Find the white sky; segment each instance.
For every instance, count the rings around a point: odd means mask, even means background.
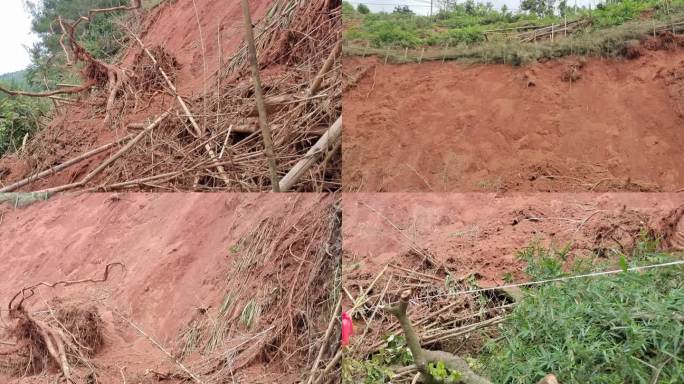
[[[28,53],[24,46],[30,46],[38,38],[31,33],[30,15],[24,10],[23,0],[0,0],[0,74],[17,71],[26,68],[30,61]]]
[[[417,14],[422,14],[427,15],[430,11],[430,0],[347,0],[355,6],[359,3],[362,3],[368,6],[374,12],[378,12],[382,11],[391,12],[396,5],[407,5]],[[517,10],[520,6],[521,0],[474,0],[477,2],[492,2],[496,8],[499,8],[505,4],[511,10]],[[596,4],[598,0],[569,0],[568,4],[573,5]],[[438,8],[436,4],[438,4],[439,0],[434,0],[434,7],[435,13]],[[465,0],[459,0],[458,3],[465,2]]]

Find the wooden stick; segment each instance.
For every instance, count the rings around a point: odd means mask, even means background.
[[[166,179],[164,178],[172,179],[179,176],[184,172],[181,171],[175,171],[166,173],[127,181],[113,184],[109,185],[105,185],[91,188],[87,190],[88,192],[99,191],[107,192],[115,189],[124,188],[146,183],[151,181],[155,181],[161,179]]]
[[[14,90],[10,90],[0,85],[0,91],[7,94],[11,96],[43,97],[48,97],[63,94],[68,94],[79,93],[89,89],[95,84],[91,81],[84,84],[76,87],[72,87],[62,88],[52,91],[44,92],[31,92]]]
[[[313,81],[307,94],[307,97],[311,97],[318,92],[323,79],[325,75],[330,69],[338,56],[341,52],[342,45],[341,42],[342,40],[340,39],[335,46],[329,55],[324,64]]]
[[[103,152],[113,147],[134,137],[132,134],[92,150],[69,160],[59,165],[52,167],[37,174],[28,177],[8,186],[1,188],[0,192],[10,192],[43,178],[61,171],[86,159]]]
[[[340,349],[329,364],[327,365],[323,371],[318,377],[314,384],[321,384],[325,382],[324,380],[332,378],[328,375],[332,370],[340,361],[342,357],[342,350]]]
[[[341,115],[328,130],[307,152],[304,156],[283,178],[280,182],[280,191],[288,191],[294,186],[301,177],[317,160],[329,147],[334,147],[341,136],[342,128],[342,119]]]
[[[264,152],[268,160],[271,178],[272,188],[273,192],[280,192],[281,190],[277,172],[277,165],[274,152],[272,134],[268,124],[268,119],[263,97],[263,92],[261,86],[256,49],[255,44],[251,17],[248,2],[247,0],[241,0],[244,18],[245,30],[245,38],[247,43],[249,56],[251,63],[251,68],[255,89],[255,96],[257,107],[259,114],[259,122],[265,149]]]
[[[309,379],[307,380],[307,384],[312,384],[314,377],[315,372],[318,370],[318,366],[327,348],[327,344],[337,319],[338,319],[341,308],[342,298],[340,297],[334,310],[330,320],[318,354],[312,366]]]

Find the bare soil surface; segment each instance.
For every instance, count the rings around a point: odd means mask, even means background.
[[[684,188],[684,169],[681,165],[684,137],[684,48],[668,50],[640,49],[641,56],[632,60],[612,60],[593,58],[567,58],[519,67],[504,65],[468,65],[451,62],[394,65],[375,58],[345,57],[343,71],[349,80],[343,100],[345,123],[343,142],[343,184],[345,190],[371,192],[451,191],[464,192],[479,191],[564,192],[597,191],[677,191]]]
[[[504,283],[504,276],[508,274],[516,281],[523,281],[525,263],[516,257],[519,250],[535,242],[545,247],[560,248],[570,246],[570,260],[596,253],[609,256],[612,251],[628,251],[642,230],[651,231],[658,236],[664,236],[662,247],[684,251],[684,195],[671,193],[550,193],[512,193],[502,197],[492,193],[452,193],[448,194],[408,193],[360,193],[343,195],[343,245],[344,285],[356,292],[357,285],[367,287],[377,273],[390,264],[416,271],[426,268],[448,268],[455,278],[462,279],[471,276],[482,286],[494,286]],[[428,255],[436,265],[426,267],[423,255]]]
[[[310,369],[310,354],[317,353],[318,348],[306,349],[308,335],[318,337],[325,331],[329,317],[328,289],[334,275],[332,271],[314,269],[332,267],[335,263],[322,248],[333,250],[326,245],[332,197],[320,195],[198,194],[92,194],[63,195],[22,208],[0,205],[0,257],[3,265],[3,277],[0,281],[0,381],[6,383],[54,382],[58,369],[50,364],[48,371],[25,377],[10,374],[12,357],[21,361],[22,352],[12,352],[11,345],[18,342],[11,332],[13,321],[7,309],[11,298],[23,288],[37,283],[101,278],[108,263],[123,263],[125,270],[113,265],[106,282],[39,288],[21,305],[35,317],[46,316],[46,309],[68,305],[82,309],[93,308],[101,317],[104,329],[104,347],[91,358],[99,383],[128,383],[188,382],[188,376],[151,342],[153,338],[206,383],[230,381],[255,383],[296,382]],[[217,353],[202,353],[187,346],[188,330],[195,330],[198,337],[212,321],[225,321],[229,318],[219,349],[224,356],[231,356],[231,369],[217,363]],[[243,323],[241,312],[253,298],[260,307],[249,326]],[[82,374],[87,368],[72,362],[75,372]],[[150,337],[144,336],[127,321],[130,320]],[[307,297],[306,306],[299,301],[301,295]]]

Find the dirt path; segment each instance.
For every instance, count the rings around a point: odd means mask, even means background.
[[[343,180],[345,190],[404,192],[413,191],[644,191],[674,191],[684,188],[684,170],[681,166],[684,143],[684,48],[676,51],[648,51],[640,58],[630,61],[567,58],[523,67],[503,65],[469,65],[436,62],[404,65],[386,65],[377,59],[345,58],[344,73],[352,77],[371,66],[364,77],[343,96],[345,122],[343,154],[344,165]],[[560,79],[574,65],[581,77],[573,83]]]
[[[561,248],[570,244],[572,255],[581,255],[598,250],[619,249],[618,241],[625,247],[629,246],[633,236],[646,226],[655,226],[675,208],[684,206],[684,194],[607,193],[595,194],[586,193],[574,194],[561,193],[511,194],[501,198],[494,194],[473,193],[459,194],[395,193],[375,194],[346,194],[343,198],[344,221],[343,226],[345,280],[365,279],[377,273],[389,262],[415,269],[416,261],[408,252],[413,245],[430,253],[437,262],[443,263],[460,278],[474,272],[483,286],[501,284],[505,274],[510,273],[515,279],[523,279],[524,263],[516,257],[516,252],[537,240],[543,246]],[[684,234],[684,220],[679,220],[678,231]]]

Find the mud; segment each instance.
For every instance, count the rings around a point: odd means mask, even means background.
[[[10,299],[22,288],[36,283],[101,277],[108,263],[119,262],[125,264],[125,271],[114,267],[105,283],[38,288],[34,296],[26,300],[24,306],[38,317],[46,307],[52,307],[65,324],[89,322],[76,308],[99,314],[104,325],[104,342],[95,341],[97,349],[92,358],[100,383],[120,383],[124,374],[129,382],[157,382],[164,377],[171,382],[180,382],[179,369],[169,358],[127,323],[119,313],[131,320],[150,336],[174,354],[178,352],[179,335],[192,321],[221,307],[228,290],[250,292],[250,297],[266,302],[279,295],[277,288],[282,281],[301,281],[293,292],[310,283],[298,273],[315,261],[308,256],[324,238],[320,232],[312,233],[304,242],[295,236],[319,225],[310,221],[310,217],[324,217],[332,202],[331,196],[318,195],[198,194],[98,194],[63,195],[16,209],[8,204],[0,205],[0,259],[3,263],[3,278],[0,282],[1,341],[6,341],[5,327],[10,323],[7,310]],[[309,369],[298,353],[293,353],[286,362],[275,352],[254,355],[233,373],[239,382],[271,382],[277,378],[283,382],[295,382]],[[270,240],[278,239],[269,259],[261,266],[239,262],[243,250],[235,248],[266,220],[272,221],[277,229]],[[234,328],[232,338],[226,339],[226,345],[237,344],[283,319],[274,318],[277,308],[288,308],[277,303],[264,309],[251,329]],[[7,376],[0,368],[0,381],[7,383],[45,382],[45,377],[54,377],[56,371],[21,379]],[[311,332],[323,333],[328,320],[310,318],[305,321]],[[313,281],[325,297],[323,278],[332,279],[332,273],[326,273]],[[199,354],[195,353],[183,362],[200,372],[198,364]],[[292,307],[293,315],[306,312],[306,308]],[[284,243],[291,251],[284,253],[277,247]],[[316,308],[324,308],[323,302],[307,303]],[[285,339],[280,348],[288,349]]]
[[[343,101],[345,124],[343,143],[343,184],[346,191],[380,192],[443,191],[472,192],[476,191],[569,192],[594,191],[677,191],[684,188],[684,170],[681,166],[684,118],[684,48],[651,51],[643,48],[633,60],[567,58],[519,67],[504,65],[468,65],[451,62],[393,65],[374,58],[344,57],[344,77],[349,79]]]
[[[458,279],[473,277],[482,287],[504,284],[504,277],[508,275],[517,281],[523,281],[525,263],[517,257],[517,251],[534,243],[558,249],[569,247],[569,261],[598,252],[607,257],[620,251],[628,251],[642,230],[654,230],[658,236],[666,236],[662,246],[677,250],[684,250],[680,246],[683,226],[681,213],[684,205],[684,195],[668,193],[656,194],[632,193],[565,194],[561,193],[516,193],[501,197],[493,193],[437,194],[391,193],[380,194],[358,193],[343,196],[344,223],[343,223],[345,287],[357,279],[365,280],[373,276],[390,263],[414,270],[425,268],[447,268]],[[433,265],[425,265],[425,255],[431,257]]]

